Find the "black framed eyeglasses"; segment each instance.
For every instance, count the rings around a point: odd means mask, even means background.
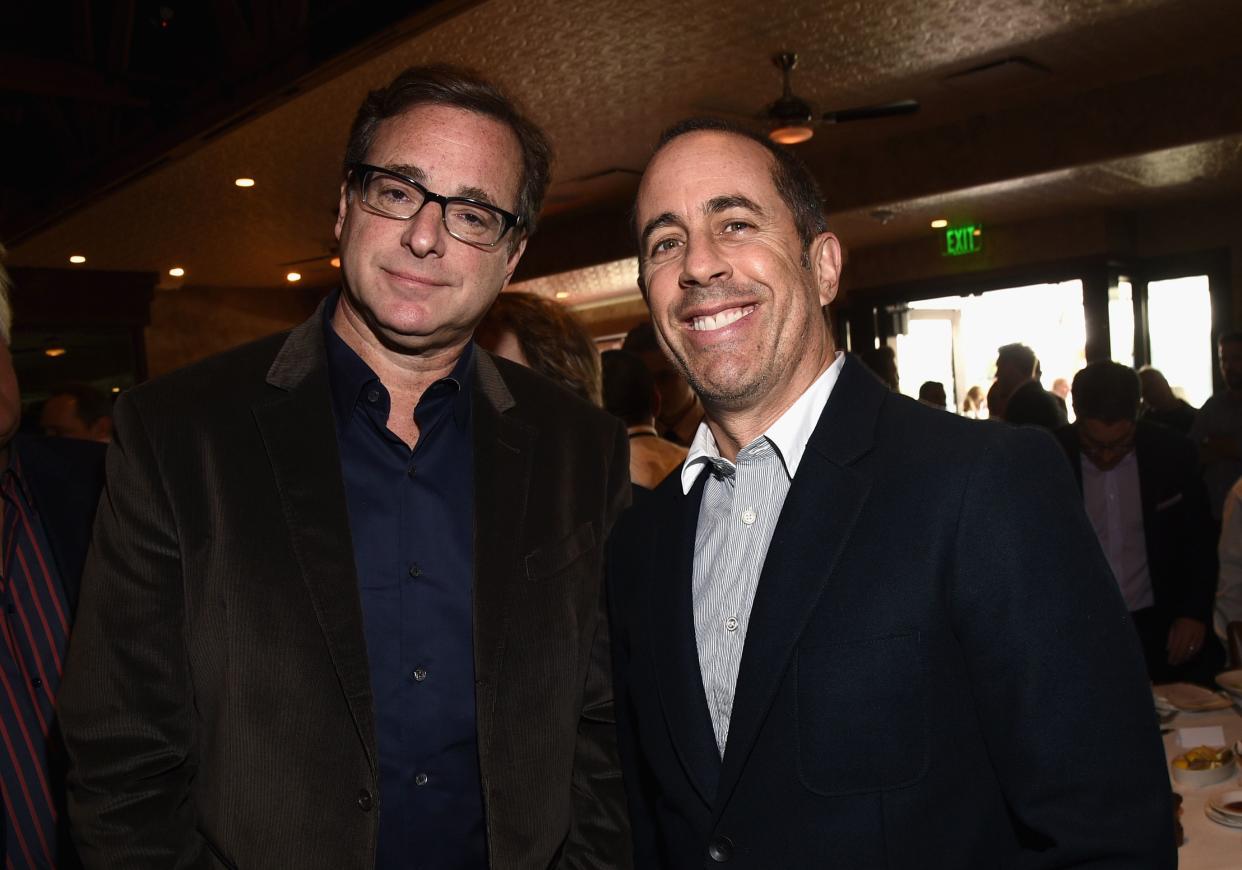
[[[519,217],[496,206],[466,197],[443,196],[432,192],[414,179],[391,170],[363,163],[350,165],[350,172],[360,194],[362,208],[370,213],[397,220],[408,221],[415,217],[426,203],[431,202],[441,205],[443,226],[451,236],[470,245],[492,247],[499,243],[510,230],[522,224]]]

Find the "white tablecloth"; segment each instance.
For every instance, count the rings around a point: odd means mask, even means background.
[[[1205,814],[1205,805],[1210,796],[1242,786],[1238,776],[1216,785],[1197,788],[1173,782],[1173,789],[1183,795],[1183,813],[1181,819],[1185,835],[1185,843],[1179,850],[1179,870],[1240,870],[1242,866],[1242,829],[1232,829],[1209,820]],[[1242,738],[1242,717],[1234,707],[1227,710],[1201,713],[1181,713],[1167,726],[1176,730],[1164,736],[1166,758],[1171,759],[1185,750],[1178,742],[1176,729],[1202,726],[1219,725],[1223,727],[1228,745]]]

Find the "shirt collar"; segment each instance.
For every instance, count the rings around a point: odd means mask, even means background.
[[[333,406],[339,432],[350,418],[362,392],[371,383],[381,383],[373,370],[337,333],[331,323],[342,291],[338,287],[329,298],[323,308],[323,328]],[[475,364],[474,341],[467,343],[450,374],[431,385],[420,398],[419,406],[425,401],[441,397],[446,390],[453,390],[453,420],[463,429],[469,421],[469,386],[472,382]]]
[[[844,360],[844,352],[837,351],[834,361],[772,425],[761,436],[773,444],[791,480],[795,475],[806,446],[838,379]],[[721,455],[713,435],[705,420],[699,424],[681,470],[682,492],[688,494],[705,467],[723,462],[730,465]]]

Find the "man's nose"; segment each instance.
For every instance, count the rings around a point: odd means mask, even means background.
[[[401,242],[418,257],[424,257],[433,254],[439,256],[443,255],[446,242],[447,231],[443,224],[443,214],[440,204],[426,201],[423,206],[408,222]]]
[[[725,280],[731,277],[731,265],[709,234],[693,235],[687,239],[679,282],[683,286],[705,286],[719,280]]]

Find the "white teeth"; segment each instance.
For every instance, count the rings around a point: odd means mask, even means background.
[[[754,304],[740,308],[734,308],[725,310],[712,315],[694,317],[692,323],[692,329],[696,331],[708,331],[722,328],[739,320],[755,310]]]

